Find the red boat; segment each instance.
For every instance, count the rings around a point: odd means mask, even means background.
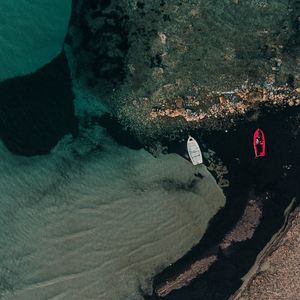
[[[265,137],[263,131],[259,128],[254,132],[253,139],[253,144],[255,155],[255,157],[264,157],[265,155]]]

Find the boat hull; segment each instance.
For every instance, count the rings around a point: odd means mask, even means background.
[[[192,163],[195,165],[201,164],[203,163],[203,159],[201,151],[199,146],[196,140],[190,136],[188,139],[187,144],[188,153]]]
[[[253,138],[253,144],[255,155],[255,157],[264,157],[266,153],[265,148],[265,136],[263,132],[259,127],[254,133]]]

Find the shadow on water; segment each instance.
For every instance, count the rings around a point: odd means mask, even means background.
[[[262,107],[262,114],[258,120],[249,122],[239,121],[235,128],[227,132],[213,131],[192,132],[193,136],[197,138],[200,143],[215,151],[217,155],[228,168],[229,172],[227,177],[230,183],[230,187],[223,189],[226,196],[226,204],[211,221],[205,235],[197,245],[180,260],[162,272],[154,278],[154,289],[162,284],[166,279],[174,276],[184,270],[192,263],[203,256],[207,251],[217,246],[225,235],[237,222],[241,216],[246,205],[253,195],[263,203],[263,215],[260,223],[251,239],[243,242],[237,243],[231,248],[229,253],[224,254],[219,251],[218,260],[204,274],[193,280],[189,286],[173,291],[165,297],[151,296],[145,296],[145,299],[189,300],[196,299],[217,300],[228,299],[241,285],[241,279],[253,264],[258,254],[275,233],[280,229],[284,221],[284,211],[294,196],[297,200],[295,204],[299,203],[300,195],[299,179],[300,171],[300,156],[299,119],[297,126],[296,119],[300,112],[300,107],[269,111]],[[254,159],[252,140],[253,132],[258,127],[262,128],[266,137],[267,154],[265,158]],[[178,146],[178,151],[181,155],[185,144]]]
[[[75,136],[77,135],[78,127],[77,121],[74,115],[73,94],[71,88],[71,79],[68,64],[63,52],[48,64],[31,74],[10,79],[0,82],[0,137],[9,150],[14,153],[27,156],[48,153],[65,134],[71,133]]]
[[[137,150],[143,148],[143,146],[134,135],[133,135],[120,124],[111,114],[107,113],[99,117],[92,120],[95,125],[95,123],[106,129],[107,132],[118,144],[123,145],[129,148]]]

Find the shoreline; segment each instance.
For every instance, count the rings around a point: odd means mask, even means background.
[[[295,200],[297,199],[292,199],[290,205],[286,208],[285,215],[285,219],[282,227],[278,231],[271,239],[266,245],[260,253],[259,253],[255,262],[248,272],[243,278],[243,283],[239,289],[229,299],[233,300],[239,297],[245,291],[247,287],[256,275],[259,269],[263,264],[263,263],[272,253],[279,245],[281,241],[290,229],[292,223],[296,217],[298,211],[299,211],[300,207],[295,206]]]
[[[277,300],[285,298],[290,299],[296,299],[299,294],[299,277],[293,276],[299,272],[299,244],[296,239],[299,235],[300,223],[300,207],[298,206],[286,219],[283,227],[282,228],[267,245],[260,255],[253,270],[251,269],[243,285],[231,298],[231,300],[245,299],[256,299],[256,296],[259,292],[261,299],[272,299]]]

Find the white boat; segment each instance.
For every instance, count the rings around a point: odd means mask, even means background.
[[[187,145],[188,153],[193,164],[193,165],[197,165],[203,163],[203,160],[201,151],[199,146],[197,142],[193,137],[189,136],[187,143]]]

